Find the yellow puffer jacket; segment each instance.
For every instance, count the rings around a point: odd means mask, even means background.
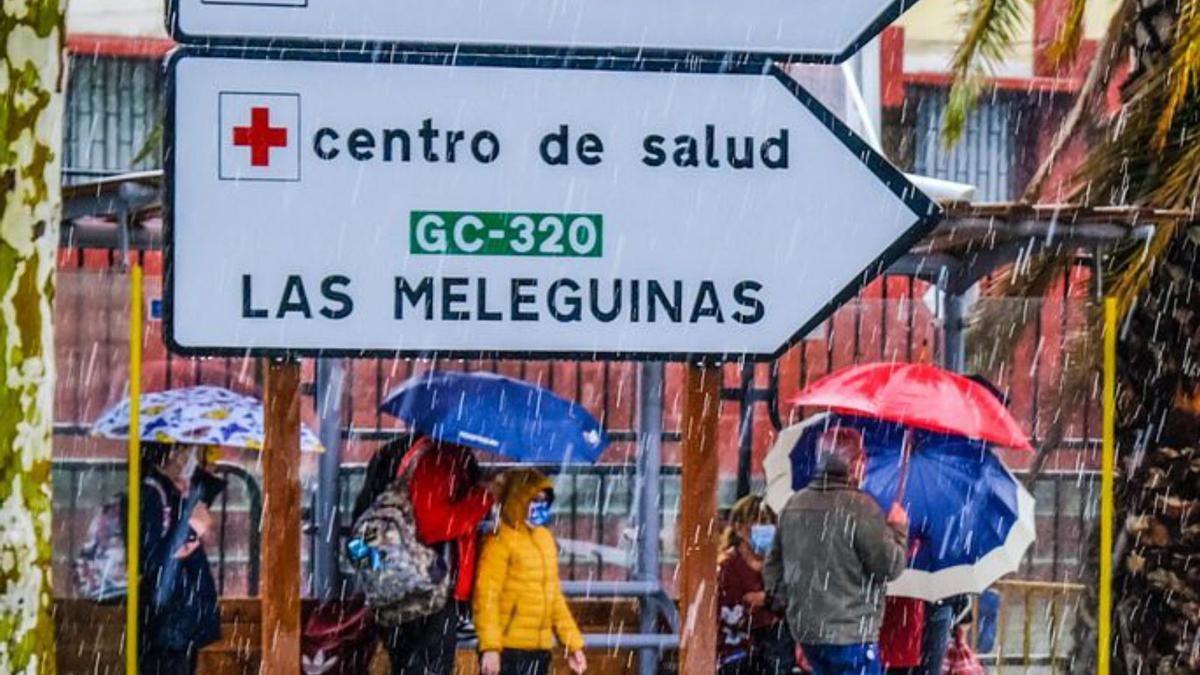
[[[480,651],[521,650],[553,650],[555,634],[570,652],[584,648],[582,636],[562,594],[559,580],[557,546],[551,532],[545,527],[531,527],[526,523],[530,502],[541,492],[552,487],[552,481],[533,469],[517,469],[506,473],[502,492],[501,523],[496,533],[486,538],[478,565],[473,606]]]

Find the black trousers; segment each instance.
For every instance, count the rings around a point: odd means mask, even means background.
[[[141,651],[138,658],[138,670],[141,675],[193,675],[196,670],[197,655],[195,650],[187,650],[185,651]]]
[[[384,639],[390,658],[392,675],[453,675],[457,642],[458,610],[456,601],[450,600],[442,610],[432,615],[383,631]]]
[[[552,654],[548,651],[537,651],[515,650],[506,649],[501,652],[501,664],[500,675],[548,675],[551,671]]]

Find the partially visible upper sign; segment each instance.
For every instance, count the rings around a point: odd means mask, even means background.
[[[452,46],[467,52],[519,51],[533,53],[649,57],[688,54],[758,56],[785,60],[839,62],[850,56],[918,0],[579,0],[408,0],[171,0],[167,19],[174,39],[186,43],[385,43],[417,48]]]

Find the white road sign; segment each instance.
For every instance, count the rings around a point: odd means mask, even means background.
[[[167,332],[173,348],[186,353],[530,355],[671,358],[694,356],[771,357],[809,330],[932,226],[937,208],[780,70],[758,75],[670,74],[607,70],[546,70],[468,57],[455,66],[249,59],[181,53],[171,59],[169,108]]]
[[[402,44],[412,47],[453,45],[467,51],[519,50],[645,56],[669,52],[769,55],[780,59],[842,61],[893,21],[917,0],[652,0],[509,0],[504,2],[468,0],[171,0],[168,19],[172,34],[178,41],[194,44],[217,42],[372,42]]]

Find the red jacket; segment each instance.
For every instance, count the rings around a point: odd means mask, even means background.
[[[885,609],[880,638],[881,653],[885,668],[910,668],[920,666],[925,608],[925,602],[919,599],[889,596],[886,600]]]
[[[490,492],[476,482],[476,460],[471,450],[460,446],[445,444],[434,444],[427,439],[421,439],[409,452],[425,451],[418,459],[409,480],[409,490],[413,505],[418,535],[426,545],[454,541],[457,545],[458,574],[454,597],[461,601],[470,601],[474,581],[478,538],[477,530],[480,523],[488,514],[494,501]]]

